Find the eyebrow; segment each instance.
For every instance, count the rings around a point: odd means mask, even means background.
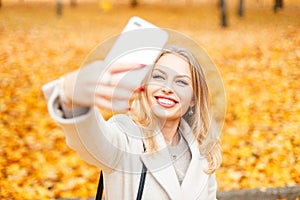
[[[167,73],[163,71],[163,70],[155,68],[155,69],[152,70],[154,71],[158,71],[164,74],[165,74]]]
[[[160,69],[156,68],[152,71],[158,71],[165,75],[168,74],[166,72]],[[193,79],[189,76],[187,75],[176,75],[176,77],[185,77],[191,80]]]

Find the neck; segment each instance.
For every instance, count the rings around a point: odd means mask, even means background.
[[[179,124],[179,120],[175,121],[177,122],[171,121],[173,122],[165,122],[165,123],[162,128],[161,131],[167,144],[171,146],[177,145],[179,142],[180,136],[179,138],[178,128]]]

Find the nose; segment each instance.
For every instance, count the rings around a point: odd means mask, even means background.
[[[167,94],[172,94],[173,92],[172,88],[168,85],[164,85],[162,88],[162,92],[166,93]]]

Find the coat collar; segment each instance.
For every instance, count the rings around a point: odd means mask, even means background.
[[[181,131],[182,135],[186,140],[188,144],[192,154],[192,158],[181,186],[180,185],[168,151],[167,145],[160,131],[155,137],[158,145],[158,151],[149,153],[142,153],[141,158],[147,169],[165,190],[171,199],[194,199],[201,193],[203,186],[207,183],[208,175],[202,171],[207,166],[207,162],[205,158],[200,155],[199,151],[198,144],[188,124],[182,119],[179,127]]]

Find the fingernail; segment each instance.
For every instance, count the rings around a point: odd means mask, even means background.
[[[145,90],[145,86],[144,88],[143,86],[139,88],[139,90],[140,92],[144,92]]]

